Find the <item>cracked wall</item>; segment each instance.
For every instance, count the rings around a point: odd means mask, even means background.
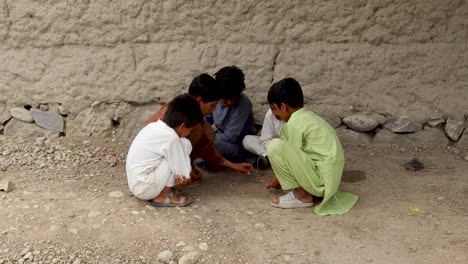
[[[221,0],[191,1],[169,0],[159,1],[137,0],[74,0],[62,1],[0,0],[0,104],[8,106],[20,105],[59,104],[68,111],[67,126],[80,135],[95,135],[85,129],[87,122],[83,115],[93,110],[96,114],[118,120],[120,130],[130,129],[141,122],[161,103],[186,90],[192,78],[202,72],[213,73],[222,66],[236,64],[246,73],[247,94],[253,101],[257,119],[261,119],[266,107],[266,92],[272,83],[287,76],[295,77],[302,84],[308,107],[322,113],[345,116],[354,111],[371,111],[386,115],[410,115],[422,121],[436,112],[459,119],[468,114],[468,0],[451,0],[407,1],[401,0],[307,1],[303,0],[281,1],[231,1]],[[107,110],[90,106],[97,101],[109,106]]]

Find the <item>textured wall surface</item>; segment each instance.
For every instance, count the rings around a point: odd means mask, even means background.
[[[266,92],[273,82],[288,76],[296,78],[303,87],[308,106],[322,113],[332,113],[344,116],[350,113],[350,109],[371,111],[387,115],[409,114],[421,121],[436,112],[459,118],[468,115],[468,0],[332,0],[328,1],[296,0],[283,1],[169,0],[158,1],[138,0],[0,0],[0,108],[12,105],[33,105],[59,103],[68,113],[68,126],[86,133],[86,124],[92,111],[131,127],[131,119],[140,122],[159,104],[184,91],[194,76],[203,72],[213,73],[222,66],[236,64],[246,73],[247,93],[254,102],[256,114],[261,117],[266,107]],[[100,101],[105,107],[89,108],[94,101]]]

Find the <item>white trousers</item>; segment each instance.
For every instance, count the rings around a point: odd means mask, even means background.
[[[150,172],[146,174],[137,176],[138,180],[137,184],[131,188],[131,191],[134,195],[136,197],[143,200],[151,200],[158,196],[165,187],[172,187],[176,185],[175,176],[170,169],[168,159],[163,159],[160,163],[155,169]],[[191,153],[192,147],[190,142],[187,138],[182,138],[181,141],[185,152],[187,156]]]
[[[266,147],[270,141],[262,141],[259,136],[250,135],[246,135],[243,140],[242,143],[245,149],[259,156],[266,157],[267,155]]]

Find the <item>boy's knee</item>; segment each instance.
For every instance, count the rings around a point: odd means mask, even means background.
[[[267,153],[269,157],[278,153],[282,150],[284,143],[284,141],[279,138],[275,138],[270,141],[267,146]]]
[[[257,138],[257,136],[249,135],[247,135],[243,138],[242,143],[242,144],[246,149],[250,147],[249,146],[256,144]]]

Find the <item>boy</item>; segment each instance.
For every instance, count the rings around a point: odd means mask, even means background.
[[[226,158],[233,161],[255,163],[256,156],[245,150],[242,145],[242,141],[245,135],[254,135],[254,125],[252,108],[252,104],[248,97],[242,93],[245,89],[244,78],[243,72],[236,66],[226,66],[215,73],[215,79],[221,91],[221,99],[218,103],[215,110],[211,115],[206,117],[207,121],[215,125],[215,135],[214,146],[219,153]]]
[[[193,147],[190,157],[192,164],[191,178],[186,184],[191,186],[195,186],[197,181],[201,179],[202,175],[193,164],[193,161],[198,158],[202,158],[210,168],[212,171],[219,171],[223,166],[248,175],[253,169],[251,164],[247,163],[234,163],[226,159],[220,154],[216,150],[213,145],[214,141],[214,132],[212,127],[206,122],[201,123],[203,124],[196,125],[188,137]],[[201,111],[204,116],[208,115],[213,111],[221,97],[220,91],[214,78],[206,74],[201,74],[193,79],[189,87],[188,93],[195,97]],[[146,124],[149,124],[158,120],[164,117],[167,108],[167,104],[149,118]]]
[[[267,96],[272,112],[276,118],[285,122],[281,129],[280,138],[273,139],[268,146],[267,153],[276,176],[266,186],[275,188],[274,183],[276,177],[282,189],[290,190],[285,196],[272,198],[272,206],[282,208],[297,208],[313,206],[313,196],[324,198],[321,204],[314,209],[318,215],[339,214],[345,214],[356,202],[358,197],[353,194],[338,191],[344,165],[344,155],[342,146],[333,128],[325,121],[313,112],[303,109],[303,95],[302,90],[298,82],[291,78],[286,78],[272,85]]]
[[[141,130],[131,144],[128,154],[126,164],[126,170],[129,188],[135,197],[144,200],[151,200],[151,204],[156,207],[162,207],[187,206],[194,202],[179,190],[178,194],[173,187],[177,182],[177,184],[185,183],[190,177],[191,168],[189,155],[192,149],[190,142],[186,138],[195,126],[203,122],[203,117],[199,105],[193,96],[188,94],[184,94],[176,97],[168,104],[166,113],[162,119],[148,125]]]
[[[263,124],[260,136],[250,135],[245,136],[242,142],[243,147],[247,150],[259,156],[256,162],[257,167],[262,170],[268,169],[270,167],[270,163],[268,159],[266,150],[268,145],[272,139],[280,137],[280,129],[283,124],[283,121],[277,119],[272,113],[270,108],[265,115]]]

